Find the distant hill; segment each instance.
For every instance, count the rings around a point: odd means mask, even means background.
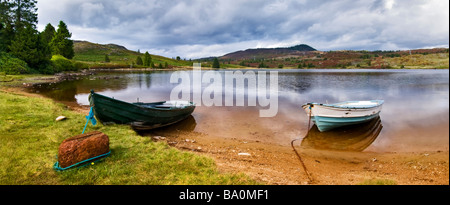
[[[301,44],[299,45],[294,46],[287,48],[291,50],[302,51],[315,51],[317,50],[308,45],[304,44]]]
[[[73,59],[77,61],[81,61],[89,64],[93,67],[128,67],[132,64],[136,67],[136,62],[137,56],[141,56],[142,59],[144,54],[138,52],[129,50],[125,47],[121,45],[113,44],[100,44],[84,41],[74,40],[74,49],[75,55]],[[150,54],[152,58],[152,62],[157,66],[161,63],[163,66],[167,61],[168,67],[181,66],[190,66],[192,63],[188,61],[181,60],[177,60],[157,55]],[[111,61],[110,63],[104,62],[105,58],[105,55],[107,55]]]
[[[236,52],[220,57],[220,61],[224,64],[231,65],[238,65],[243,67],[264,68],[364,68],[387,69],[394,68],[403,69],[425,69],[430,68],[445,69],[449,69],[449,48],[443,48],[389,51],[367,51],[363,50],[357,51],[350,50],[334,51],[317,51],[310,49],[299,51],[294,49],[303,49],[308,47],[302,46],[295,46],[288,48],[264,49],[251,49]]]
[[[128,50],[126,47],[120,45],[112,44],[104,44],[106,45],[101,44],[93,43],[86,41],[80,41],[74,40],[74,48],[75,54],[82,55],[88,54],[101,55],[135,55],[139,54],[137,52]]]
[[[267,48],[249,49],[242,51],[238,51],[224,55],[224,56],[220,57],[220,59],[225,60],[235,60],[254,59],[273,58],[291,56],[300,56],[304,55],[308,52],[316,51],[317,50],[308,45],[304,44],[300,44],[295,46],[283,48]]]

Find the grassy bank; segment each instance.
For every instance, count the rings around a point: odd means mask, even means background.
[[[150,138],[138,136],[129,126],[120,125],[104,126],[99,124],[95,126],[89,125],[86,132],[98,130],[108,135],[110,139],[111,156],[98,163],[81,168],[72,169],[62,172],[56,172],[52,167],[56,160],[56,156],[59,145],[64,139],[81,133],[85,123],[85,117],[81,114],[67,109],[64,105],[56,103],[49,99],[37,97],[32,97],[4,91],[0,88],[0,184],[113,184],[255,184],[256,182],[243,175],[235,175],[219,173],[213,159],[188,152],[183,152],[169,146],[164,142],[153,142]],[[67,120],[56,122],[55,118],[61,115],[67,116]]]

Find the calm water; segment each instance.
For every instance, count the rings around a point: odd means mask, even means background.
[[[366,151],[425,151],[448,150],[449,144],[449,70],[330,70],[278,70],[278,114],[271,118],[259,118],[259,107],[244,106],[224,107],[214,107],[198,106],[189,122],[181,123],[191,131],[202,132],[215,136],[251,140],[284,145],[288,145],[291,140],[305,135],[308,122],[306,114],[300,107],[303,103],[312,102],[333,103],[343,101],[381,99],[385,101],[380,117],[377,122],[356,127],[345,128],[328,133],[319,133],[312,128],[308,137],[303,140],[302,145],[319,149],[330,149]],[[70,103],[75,102],[80,105],[88,105],[88,97],[90,89],[94,89],[98,93],[118,99],[130,102],[136,102],[138,97],[141,102],[163,101],[169,100],[170,92],[178,84],[171,84],[169,81],[173,71],[153,71],[151,72],[109,72],[70,81],[36,87],[32,92],[38,92],[59,101]],[[235,92],[244,92],[246,96],[255,96],[257,93],[248,93],[245,87],[235,87]],[[226,71],[221,69],[220,73],[223,79]],[[210,84],[201,84],[203,89]],[[172,129],[181,129],[178,124]]]

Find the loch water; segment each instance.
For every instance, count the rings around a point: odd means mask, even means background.
[[[176,128],[182,130],[184,126],[189,127],[188,131],[205,133],[212,136],[255,141],[289,146],[291,140],[300,137],[304,137],[307,132],[308,117],[300,105],[308,102],[331,103],[353,100],[371,100],[380,99],[385,101],[379,118],[374,122],[356,127],[345,128],[328,133],[318,133],[313,125],[308,136],[303,141],[301,145],[319,149],[334,149],[354,151],[404,152],[449,150],[449,70],[383,70],[361,69],[294,69],[244,70],[239,71],[257,73],[261,71],[276,71],[278,76],[277,97],[277,114],[273,117],[263,118],[259,116],[259,111],[266,108],[259,106],[248,106],[247,98],[259,95],[248,90],[248,80],[243,86],[232,84],[234,92],[243,92],[246,99],[244,106],[206,106],[199,104],[191,117]],[[179,84],[169,82],[175,71],[115,71],[113,72],[100,72],[94,75],[57,83],[42,84],[31,88],[29,92],[36,92],[60,102],[84,106],[88,105],[88,97],[91,89],[100,94],[129,102],[149,102],[169,100],[171,91]],[[227,72],[234,72],[238,70],[215,70],[223,79]],[[201,83],[201,91],[211,87],[212,83]],[[192,71],[183,71],[192,77]],[[194,90],[190,91],[191,96],[196,94]],[[228,85],[222,84],[222,91]],[[273,93],[273,88],[267,88]],[[350,142],[351,146],[346,145]]]

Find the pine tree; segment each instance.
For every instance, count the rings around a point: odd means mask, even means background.
[[[9,47],[11,54],[26,62],[29,66],[38,70],[44,70],[48,65],[50,58],[47,51],[45,43],[42,40],[37,30],[31,26],[27,26],[26,28],[20,30],[20,32],[16,34]]]
[[[8,6],[6,1],[0,1],[0,52],[2,51],[6,51],[9,44],[9,41],[8,41],[6,29],[8,17],[7,13],[9,9],[9,6]]]
[[[37,19],[37,15],[36,0],[0,0],[0,40],[0,50],[9,51],[9,47],[12,41],[19,32],[25,28],[28,27],[36,28]]]
[[[137,56],[136,63],[138,65],[143,65],[143,62],[141,57],[139,56]]]
[[[54,27],[49,23],[48,23],[45,28],[43,32],[41,33],[42,37],[42,39],[45,43],[50,44],[51,41],[55,35],[56,32]]]
[[[37,20],[38,22],[37,13],[36,0],[15,0],[11,2],[12,9],[14,10],[14,23],[16,31],[17,31],[26,27],[31,26],[32,28],[36,28]]]
[[[6,47],[7,45],[5,43],[6,40],[5,35],[5,29],[3,24],[0,20],[0,52],[2,51],[6,51]]]
[[[105,54],[105,62],[110,62],[110,60],[107,54]]]
[[[218,58],[214,58],[212,66],[212,68],[220,68],[220,64],[218,60]]]
[[[263,60],[258,66],[258,68],[265,68],[268,67],[264,64]]]
[[[63,56],[69,59],[72,59],[74,55],[73,45],[73,41],[71,39],[70,41],[71,35],[71,34],[67,28],[67,25],[62,21],[60,21],[59,25],[54,37],[53,38],[50,43],[51,48],[52,50],[52,54],[56,55],[58,54]]]
[[[148,54],[148,50],[144,55],[143,65],[146,66],[150,66],[152,61],[152,59],[149,53]]]

